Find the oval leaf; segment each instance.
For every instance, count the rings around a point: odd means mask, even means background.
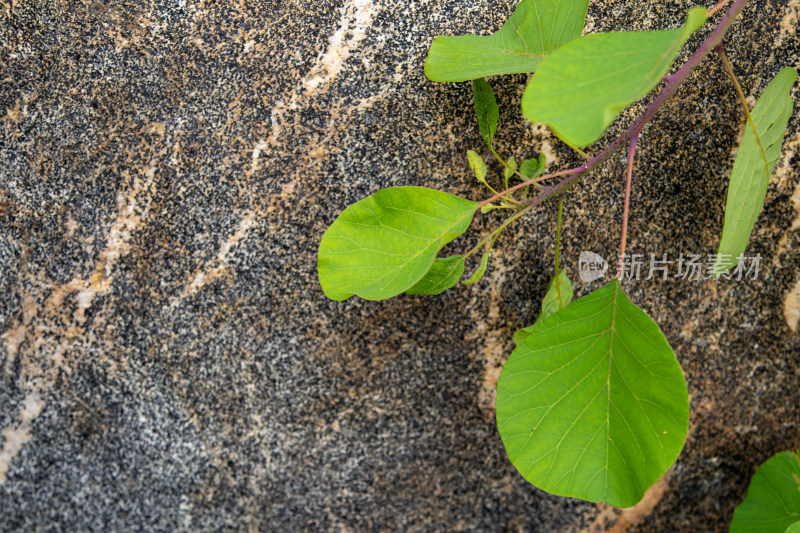
[[[327,297],[340,301],[355,295],[372,300],[390,298],[414,286],[429,270],[438,252],[442,247],[467,229],[479,204],[447,193],[420,187],[397,187],[382,190],[346,208],[328,229],[321,240],[318,261],[318,272],[321,285]]]
[[[541,321],[567,306],[572,301],[574,294],[572,286],[565,269],[562,269],[559,275],[552,277],[548,284],[548,290],[541,304],[542,309],[534,324],[516,331],[514,335],[514,342],[518,345],[529,335],[536,329]]]
[[[454,286],[462,276],[464,271],[464,255],[457,255],[446,258],[436,258],[433,264],[429,270],[420,281],[411,288],[406,291],[409,294],[421,294],[436,295]]]
[[[685,378],[672,350],[655,322],[628,300],[616,279],[607,285],[541,321],[535,335],[527,337],[506,362],[498,382],[496,409],[498,428],[511,462],[528,481],[551,493],[626,507],[635,505],[676,459],[685,441],[688,427],[689,405]]]
[[[533,122],[547,124],[566,142],[578,146],[585,146],[597,140],[622,109],[645,95],[655,87],[667,72],[682,45],[692,33],[705,23],[705,8],[694,8],[689,11],[684,27],[672,30],[645,32],[616,32],[587,35],[568,44],[555,52],[542,62],[523,95],[522,108],[524,115]]]
[[[467,153],[468,161],[470,166],[474,172],[478,181],[488,186],[486,178],[488,170],[482,157],[476,152],[472,150],[468,150]]]
[[[761,466],[751,480],[745,500],[737,507],[729,529],[730,533],[782,533],[800,519],[800,460],[797,453],[783,452],[772,457]]]
[[[800,533],[800,521],[798,521],[791,525],[786,529],[784,533]]]
[[[473,93],[474,105],[479,125],[480,132],[488,147],[492,147],[493,143],[493,139],[496,132],[499,119],[499,109],[493,92],[491,87],[482,77],[473,81]]]
[[[798,74],[793,68],[787,67],[779,72],[763,92],[751,114],[757,133],[748,124],[732,169],[726,205],[723,231],[714,267],[714,274],[716,278],[739,263],[739,258],[745,251],[749,238],[765,200],[769,179],[780,157],[785,130],[793,109],[791,91]],[[758,136],[766,153],[761,152],[756,135]]]
[[[579,36],[583,28],[588,0],[522,0],[514,12],[497,33],[487,36],[468,35],[456,36],[439,36],[432,43],[425,65],[425,74],[431,81],[465,81],[493,75],[529,72],[534,71],[546,55]]]

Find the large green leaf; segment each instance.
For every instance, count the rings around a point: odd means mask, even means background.
[[[667,72],[683,44],[693,32],[704,24],[706,9],[697,7],[689,11],[685,25],[679,29],[645,32],[615,32],[586,35],[560,48],[542,62],[523,95],[522,108],[524,115],[533,122],[547,124],[564,140],[576,146],[585,146],[597,140],[622,109],[645,95],[655,87]]]
[[[726,205],[723,231],[713,272],[717,277],[737,264],[740,256],[745,252],[746,246],[764,202],[770,177],[780,156],[785,131],[793,109],[791,91],[798,73],[792,68],[787,67],[780,71],[763,92],[751,114],[757,134],[748,123],[732,169]],[[762,153],[756,134],[760,139],[760,144],[765,149]]]
[[[529,72],[534,71],[546,55],[579,36],[583,26],[589,0],[522,0],[514,12],[498,32],[487,36],[468,35],[454,36],[439,36],[432,43],[425,65],[425,74],[433,81],[464,81],[492,75]]]
[[[772,457],[761,466],[751,480],[745,500],[736,508],[729,530],[732,533],[783,533],[790,526],[800,520],[800,460],[797,453],[783,452]]]
[[[519,345],[522,341],[536,329],[542,320],[548,317],[571,303],[574,295],[573,288],[567,274],[566,269],[562,269],[558,276],[554,276],[548,283],[548,289],[542,301],[541,307],[541,311],[534,324],[517,330],[514,335],[514,342]]]
[[[372,300],[389,298],[405,291],[421,280],[431,267],[438,252],[442,247],[467,229],[479,204],[447,193],[420,187],[397,187],[382,190],[346,208],[328,229],[322,238],[318,259],[318,273],[322,288],[329,298],[341,301],[355,295]]]
[[[498,428],[511,462],[528,481],[547,492],[625,507],[635,505],[677,458],[687,435],[689,408],[686,381],[673,352],[659,328],[645,313],[629,301],[616,279],[604,287],[564,308],[542,321],[534,334],[527,337],[506,362],[498,382],[496,409]]]
[[[463,274],[465,265],[465,256],[461,255],[458,255],[445,258],[436,258],[432,266],[422,279],[405,292],[409,294],[421,294],[436,295],[452,287],[456,284]]]

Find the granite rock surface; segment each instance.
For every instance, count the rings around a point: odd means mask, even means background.
[[[383,187],[405,185],[436,187],[474,199],[485,197],[466,164],[465,150],[482,148],[468,84],[432,84],[422,74],[426,50],[435,35],[495,31],[517,2],[494,0],[269,0],[265,1],[1,0],[0,15],[0,528],[4,531],[262,530],[267,531],[724,531],[756,467],[774,453],[800,446],[800,124],[796,113],[747,253],[763,257],[757,281],[626,281],[628,294],[661,325],[687,375],[692,407],[689,439],[676,464],[635,509],[623,510],[550,495],[528,485],[508,462],[495,427],[494,385],[516,329],[534,322],[552,268],[554,205],[547,204],[503,235],[485,280],[435,297],[405,296],[382,302],[326,300],[316,279],[316,250],[324,230],[347,205]],[[714,253],[721,230],[727,175],[744,124],[731,86],[717,58],[709,57],[650,124],[639,141],[628,247],[635,254]],[[746,93],[754,99],[782,66],[800,67],[799,0],[752,0],[725,42]],[[608,160],[568,196],[565,215],[565,262],[573,281],[582,249],[613,257],[618,245],[625,163],[620,155]],[[500,150],[519,159],[543,150],[555,170],[579,161],[566,146],[521,117],[519,103],[526,76],[493,78],[501,109]],[[591,0],[587,32],[677,27],[692,3],[684,0]],[[601,144],[632,120],[652,96],[625,112]],[[500,220],[488,215],[459,246],[465,246]],[[686,58],[708,32],[702,29],[681,52]],[[575,283],[580,296],[600,285]]]

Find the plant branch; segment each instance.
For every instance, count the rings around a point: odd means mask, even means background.
[[[715,47],[721,43],[725,34],[746,4],[748,0],[734,0],[731,6],[711,33],[680,69],[668,77],[665,86],[653,101],[628,129],[604,148],[604,149],[581,166],[547,175],[518,184],[479,204],[478,208],[526,186],[547,179],[559,176],[569,176],[553,186],[542,186],[541,192],[529,201],[529,206],[538,204],[545,199],[563,192],[578,182],[585,173],[602,162],[627,141],[639,135],[645,126],[685,80],[689,75]],[[519,212],[527,211],[527,207]]]
[[[629,211],[629,205],[632,177],[632,173],[635,153],[638,137],[638,133],[637,136],[632,137],[629,144],[625,194],[623,213],[623,218],[617,277],[618,279],[622,280],[624,269],[624,260],[627,235],[627,230]]]
[[[629,183],[632,161],[632,152],[644,127],[710,52],[720,45],[725,34],[746,4],[748,0],[733,0],[733,3],[715,28],[686,62],[673,74],[665,78],[666,84],[653,101],[628,129],[610,143],[600,152],[581,166],[553,173],[523,182],[501,192],[478,204],[476,210],[492,202],[508,195],[519,189],[554,177],[568,176],[555,185],[543,185],[538,195],[525,201],[529,204],[510,217],[498,228],[481,241],[467,256],[471,255],[497,233],[550,197],[561,194],[580,181],[584,174],[605,160],[627,141],[631,141],[629,156]],[[627,228],[626,223],[623,229],[623,247]],[[717,6],[711,9],[719,9],[724,3]],[[625,208],[625,218],[627,221],[627,207]],[[626,188],[629,194],[630,183]]]
[[[506,196],[520,189],[550,178],[573,174],[580,172],[585,172],[591,168],[588,163],[579,167],[537,177],[537,178],[528,180],[509,188],[483,201],[475,208],[476,210],[488,204]],[[529,204],[534,200],[529,200],[528,203]]]

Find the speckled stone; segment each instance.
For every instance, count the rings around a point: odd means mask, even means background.
[[[776,452],[800,446],[800,138],[797,112],[747,253],[763,257],[757,282],[628,281],[630,296],[660,323],[687,374],[692,408],[689,439],[677,463],[639,506],[625,511],[547,494],[528,485],[508,462],[496,430],[493,407],[495,382],[517,328],[534,322],[552,267],[554,205],[548,204],[502,236],[485,280],[435,297],[404,296],[384,302],[326,300],[316,278],[316,250],[324,230],[347,205],[383,187],[406,184],[436,187],[474,199],[485,197],[466,165],[464,152],[482,147],[467,84],[432,84],[423,75],[424,54],[435,35],[494,31],[517,2],[465,0],[268,0],[264,1],[0,0],[0,529],[6,531],[262,530],[267,531],[724,531],[758,464]],[[714,253],[721,229],[727,174],[744,122],[719,60],[710,57],[646,129],[639,143],[628,246],[631,253]],[[752,0],[726,42],[747,95],[757,96],[781,66],[800,68],[799,0]],[[625,161],[618,155],[569,193],[565,215],[565,263],[574,280],[581,249],[612,257],[618,246]],[[578,162],[568,149],[518,112],[525,75],[493,79],[501,107],[500,152],[521,158],[542,150],[556,169]],[[693,3],[687,0],[591,0],[586,31],[675,28]],[[452,249],[465,247],[500,219],[490,214]],[[639,103],[622,116],[623,125],[644,108]],[[683,51],[684,59],[699,44],[705,29]],[[598,287],[575,282],[579,296]]]

